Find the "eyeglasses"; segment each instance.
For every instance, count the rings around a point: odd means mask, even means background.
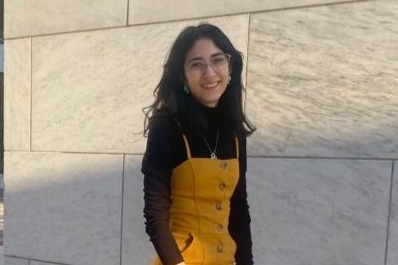
[[[219,53],[221,54],[216,54],[210,57],[210,63],[207,63],[204,59],[200,58],[195,58],[189,61],[185,66],[185,70],[190,73],[202,75],[205,71],[209,65],[214,70],[212,71],[218,72],[228,67],[230,62],[231,56],[231,55],[224,53]]]

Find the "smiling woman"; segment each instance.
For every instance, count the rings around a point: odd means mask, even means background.
[[[185,66],[185,80],[187,89],[198,102],[208,107],[216,107],[220,98],[224,92],[228,84],[230,76],[230,70],[229,68],[230,54],[224,54],[214,43],[211,39],[204,38],[197,41],[192,49],[187,52]]]
[[[201,265],[249,265],[253,264],[249,209],[247,201],[246,182],[246,138],[255,130],[244,114],[242,104],[243,85],[241,76],[242,70],[242,57],[222,31],[216,25],[202,24],[184,29],[179,35],[174,43],[164,66],[163,76],[155,90],[156,99],[153,104],[144,110],[146,116],[144,129],[148,136],[146,151],[142,163],[142,172],[144,176],[144,213],[146,220],[146,230],[158,254],[152,265],[196,264]]]

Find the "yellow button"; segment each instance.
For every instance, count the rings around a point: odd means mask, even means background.
[[[226,184],[223,182],[219,184],[219,188],[220,190],[224,190],[226,188]]]
[[[219,203],[216,204],[216,209],[218,210],[222,210],[222,205]]]
[[[217,226],[217,230],[220,231],[224,230],[223,229],[223,225],[222,224],[218,224]]]
[[[220,166],[222,169],[226,169],[228,164],[226,163],[228,162],[222,162],[221,161]]]

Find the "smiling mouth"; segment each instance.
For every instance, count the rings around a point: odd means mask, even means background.
[[[220,81],[217,81],[217,82],[206,84],[204,84],[201,86],[207,89],[213,88],[217,87],[220,83]]]

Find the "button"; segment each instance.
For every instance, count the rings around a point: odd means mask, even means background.
[[[222,224],[218,224],[216,229],[218,230],[216,231],[222,231],[223,229],[223,225]]]
[[[226,184],[223,182],[219,184],[219,188],[220,190],[224,190],[226,188]]]
[[[224,246],[220,245],[218,246],[217,247],[217,252],[222,253],[223,251],[223,247]]]
[[[220,211],[221,209],[222,211],[222,207],[221,203],[217,203],[216,205],[216,209]]]
[[[228,164],[226,163],[228,162],[222,162],[221,161],[220,166],[222,169],[226,169]]]

